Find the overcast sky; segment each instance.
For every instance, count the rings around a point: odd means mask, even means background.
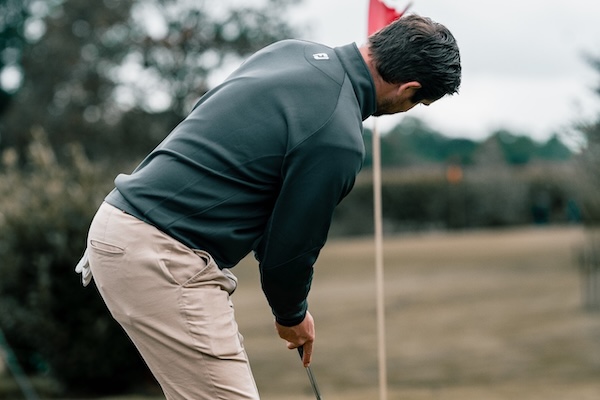
[[[573,125],[573,121],[594,117],[600,112],[600,98],[593,93],[593,88],[600,85],[600,75],[584,61],[584,53],[600,56],[600,0],[572,0],[568,1],[548,0],[414,0],[410,12],[421,14],[445,25],[451,30],[459,43],[463,68],[462,86],[458,95],[442,99],[430,107],[420,107],[405,114],[419,117],[444,134],[478,139],[488,136],[494,129],[505,128],[528,135],[538,140],[546,140],[552,133],[563,132]],[[334,46],[355,42],[360,45],[365,41],[368,0],[304,0],[304,4],[294,14],[293,19],[311,23],[311,28],[303,38]],[[382,127],[392,127],[404,116],[380,117]],[[410,1],[406,0],[390,1],[389,4],[397,4],[401,10]]]

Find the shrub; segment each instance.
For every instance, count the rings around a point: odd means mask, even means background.
[[[79,146],[69,146],[66,165],[59,165],[42,132],[38,132],[29,148],[29,155],[24,167],[17,167],[16,153],[9,150],[3,154],[4,170],[0,175],[0,276],[0,326],[23,367],[29,374],[46,374],[55,379],[66,392],[89,393],[126,390],[131,384],[138,384],[148,376],[147,370],[133,346],[109,314],[93,285],[86,288],[81,287],[79,275],[74,272],[74,267],[83,252],[88,228],[95,211],[112,184],[112,175],[108,177],[106,166],[90,164]]]
[[[388,233],[442,229],[486,228],[525,225],[533,223],[554,223],[579,222],[579,196],[577,188],[572,182],[578,179],[577,171],[567,165],[554,164],[517,168],[504,165],[493,168],[483,167],[468,167],[458,182],[448,182],[442,167],[415,169],[390,169],[384,172],[382,179],[382,214],[384,231]],[[348,197],[336,208],[330,236],[367,235],[373,233],[373,192],[370,171],[365,171]]]

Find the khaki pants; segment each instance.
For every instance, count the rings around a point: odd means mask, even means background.
[[[161,386],[168,400],[260,399],[234,316],[230,295],[236,288],[237,280],[229,270],[220,270],[208,253],[191,249],[151,226],[104,202],[92,222],[88,239],[89,264],[98,289],[113,317],[119,322],[131,339]]]

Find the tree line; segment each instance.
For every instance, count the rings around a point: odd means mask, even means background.
[[[526,135],[514,133],[505,129],[494,131],[485,140],[476,140],[465,138],[451,138],[429,127],[426,122],[414,117],[407,116],[397,125],[381,136],[381,162],[383,167],[401,167],[442,163],[470,166],[478,164],[503,163],[514,166],[521,166],[536,162],[560,162],[569,161],[574,156],[574,152],[555,134],[543,142],[539,142]],[[369,168],[372,164],[371,153],[372,133],[367,129],[364,137],[367,154],[365,166]]]
[[[0,149],[13,148],[23,157],[35,130],[41,127],[46,131],[50,145],[62,157],[62,147],[77,141],[92,159],[130,160],[148,152],[183,118],[198,98],[209,89],[211,74],[233,60],[239,60],[262,47],[277,40],[295,36],[298,30],[289,24],[285,17],[296,0],[272,0],[248,4],[225,2],[199,3],[170,0],[105,0],[92,2],[85,0],[0,0],[0,70],[19,72],[23,82],[16,88],[0,88]]]

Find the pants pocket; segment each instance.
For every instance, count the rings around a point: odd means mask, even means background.
[[[222,359],[231,358],[241,353],[243,348],[234,314],[234,309],[228,293],[218,285],[207,285],[200,287],[182,287],[182,304],[185,318],[197,348],[201,351]]]
[[[88,247],[89,266],[93,274],[97,269],[114,268],[118,268],[123,261],[125,254],[125,248],[115,244],[95,239],[90,239]]]
[[[90,239],[90,246],[94,251],[109,255],[119,255],[124,253],[124,248],[117,245],[95,239]]]

